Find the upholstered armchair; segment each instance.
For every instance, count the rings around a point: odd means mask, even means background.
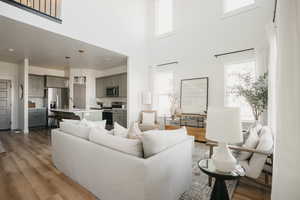
[[[146,131],[150,130],[159,129],[159,124],[157,118],[157,112],[153,110],[143,110],[145,111],[141,111],[139,119],[139,127],[141,131]]]
[[[274,143],[273,139],[273,135],[270,128],[268,127],[263,127],[260,132],[259,137],[259,141],[257,147],[254,149],[242,147],[241,146],[229,145],[229,148],[235,152],[238,155],[239,152],[248,152],[252,154],[249,159],[245,160],[238,160],[239,164],[244,168],[246,173],[245,176],[252,179],[258,179],[263,172],[265,175],[265,184],[268,185],[269,183],[269,176],[272,175],[273,153],[273,147]],[[213,154],[213,148],[217,146],[217,143],[207,143],[208,146],[209,144],[210,149],[209,154],[210,158]],[[211,185],[211,179],[209,179],[209,185]]]

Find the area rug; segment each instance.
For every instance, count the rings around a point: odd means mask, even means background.
[[[189,191],[185,192],[181,197],[179,200],[208,200],[210,199],[210,195],[213,188],[208,186],[208,176],[199,169],[198,165],[198,161],[203,159],[208,158],[208,153],[209,149],[208,148],[205,144],[201,143],[195,143],[195,146],[193,154],[193,170],[192,185]],[[232,181],[227,181],[226,183],[230,198],[233,194],[237,184],[237,183],[236,179]]]

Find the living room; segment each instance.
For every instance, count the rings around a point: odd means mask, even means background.
[[[300,4],[294,0],[247,0],[243,1],[225,0],[204,2],[193,0],[186,2],[177,0],[127,1],[94,2],[46,1],[42,5],[36,1],[8,1],[0,0],[1,49],[0,80],[7,80],[8,75],[14,79],[11,90],[6,81],[7,95],[11,91],[11,118],[3,122],[9,123],[9,130],[1,131],[0,138],[0,165],[2,173],[0,197],[6,199],[170,199],[298,199],[300,195],[296,185],[300,181],[297,171],[299,136],[297,132],[299,117],[298,59],[299,46],[299,22],[297,14]],[[45,77],[46,85],[43,91],[48,91],[47,76],[67,77],[69,95],[67,105],[61,108],[56,107],[58,100],[49,110],[54,113],[49,127],[29,127],[29,104],[36,107],[41,104],[30,98],[29,74]],[[126,79],[111,80],[112,75],[126,74]],[[113,118],[111,114],[121,111],[127,114],[118,114]],[[109,115],[98,114],[105,111]],[[121,89],[125,82],[126,89]]]

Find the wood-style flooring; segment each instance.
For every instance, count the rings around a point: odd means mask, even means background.
[[[19,134],[8,132],[0,132],[0,139],[7,152],[0,155],[0,200],[96,200],[96,198],[89,192],[78,184],[74,182],[57,170],[54,166],[51,159],[50,134],[49,130],[34,130],[28,135]],[[242,179],[239,184],[235,192],[233,199],[236,200],[270,200],[270,189],[254,184],[247,180]]]

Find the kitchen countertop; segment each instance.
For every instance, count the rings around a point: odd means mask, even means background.
[[[93,112],[102,112],[102,110],[98,110],[86,109],[51,109],[50,111],[54,112],[58,112],[71,113],[78,113]]]

